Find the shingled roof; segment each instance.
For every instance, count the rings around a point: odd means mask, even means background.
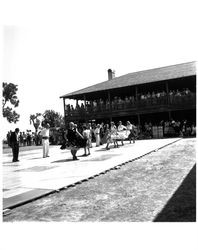
[[[111,80],[106,81],[90,86],[77,91],[72,92],[68,94],[62,96],[59,98],[74,98],[80,95],[101,91],[131,86],[148,83],[153,82],[158,82],[160,81],[173,79],[191,76],[196,75],[196,63],[194,62],[187,62],[189,63],[185,63],[164,67],[147,70],[131,73],[118,77],[116,77]]]

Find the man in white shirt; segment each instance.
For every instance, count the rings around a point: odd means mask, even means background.
[[[43,158],[49,157],[49,130],[50,126],[48,122],[41,132],[42,139],[43,151]]]

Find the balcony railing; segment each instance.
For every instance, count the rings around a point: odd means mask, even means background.
[[[97,106],[93,106],[89,105],[72,109],[66,107],[65,113],[67,117],[81,117],[90,116],[94,114],[107,114],[110,112],[115,112],[131,110],[142,110],[153,109],[161,107],[173,109],[176,108],[184,109],[191,106],[195,106],[196,104],[196,94],[194,93],[190,93],[192,94],[182,96],[178,96],[170,95],[157,98],[158,97],[137,100],[132,102],[128,101],[116,102],[118,103],[112,102],[110,105],[108,102],[105,104],[97,104]]]

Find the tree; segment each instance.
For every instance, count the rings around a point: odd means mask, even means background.
[[[14,110],[13,111],[12,107],[7,106],[7,105],[11,105],[10,104],[14,106],[14,108],[18,107],[19,103],[19,102],[18,98],[16,94],[18,90],[17,85],[13,84],[14,83],[9,83],[3,82],[3,97],[2,99],[3,117],[7,118],[8,122],[12,123],[13,122],[15,123],[20,120],[19,119],[20,115]]]
[[[41,113],[37,113],[35,114],[31,114],[30,117],[30,124],[34,124],[33,125],[35,129],[36,135],[38,131],[38,129],[41,123],[41,119],[38,119],[43,115]]]
[[[64,125],[64,120],[62,115],[59,114],[61,113],[56,112],[53,110],[46,110],[43,115],[44,119],[43,122],[45,123],[49,123],[50,125],[50,127],[63,127]]]

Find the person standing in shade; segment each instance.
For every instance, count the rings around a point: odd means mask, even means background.
[[[100,127],[101,129],[100,124],[97,124],[96,129],[94,131],[95,136],[96,140],[96,147],[100,146]]]
[[[127,123],[127,130],[129,131],[129,135],[128,138],[130,142],[131,145],[131,141],[132,139],[134,144],[135,142],[135,125],[131,124],[128,120]]]
[[[13,156],[13,160],[11,161],[15,162],[18,162],[19,160],[18,161],[19,147],[19,128],[17,128],[16,127],[15,132],[12,132],[10,138],[10,145],[12,149]]]
[[[49,157],[49,134],[50,126],[48,122],[41,132],[42,139],[43,151],[43,158]]]

